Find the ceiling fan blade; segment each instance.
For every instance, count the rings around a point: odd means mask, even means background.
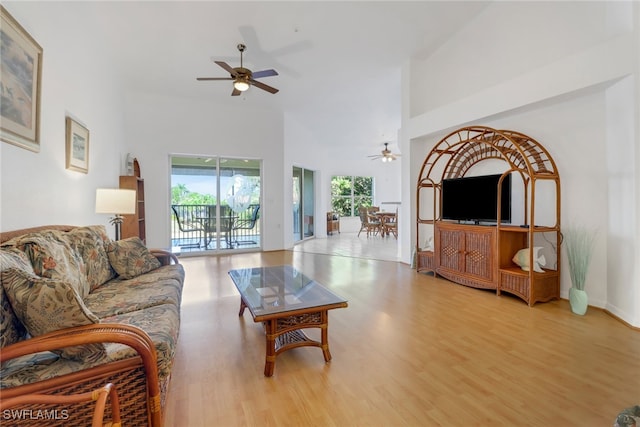
[[[250,79],[251,84],[257,87],[273,94],[277,93],[279,90],[263,83],[255,80],[254,79]]]
[[[239,96],[242,92],[238,90],[234,87],[233,92],[232,90],[231,96]]]
[[[252,74],[252,78],[259,78],[273,76],[277,76],[278,74],[276,70],[270,69],[269,70],[265,70],[254,72]]]
[[[196,79],[199,81],[210,81],[229,80],[234,80],[234,78],[228,77],[200,77]]]
[[[236,77],[237,75],[236,71],[230,66],[225,62],[221,61],[214,61],[215,63],[225,70],[231,74],[231,76]]]

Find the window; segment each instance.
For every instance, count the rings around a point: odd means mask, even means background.
[[[333,176],[331,180],[331,193],[332,211],[337,212],[342,216],[358,216],[358,207],[363,206],[373,206],[373,177],[343,176]]]

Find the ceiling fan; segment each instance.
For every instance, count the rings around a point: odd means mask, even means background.
[[[371,160],[381,159],[384,162],[388,162],[393,161],[397,159],[397,157],[401,157],[401,154],[393,154],[388,148],[388,144],[390,143],[384,143],[384,147],[385,147],[381,152],[381,154],[375,155],[370,155]]]
[[[237,96],[248,89],[252,85],[264,90],[273,94],[277,93],[279,90],[254,79],[279,75],[276,71],[272,69],[253,72],[248,69],[243,67],[243,53],[246,49],[245,44],[238,44],[237,47],[240,52],[240,67],[231,67],[226,62],[220,61],[213,61],[218,65],[229,73],[231,77],[198,77],[197,81],[222,80],[233,80],[233,90],[230,96]]]

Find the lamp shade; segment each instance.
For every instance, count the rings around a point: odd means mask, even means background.
[[[127,189],[96,189],[96,213],[117,214],[134,214],[136,207],[136,191]]]

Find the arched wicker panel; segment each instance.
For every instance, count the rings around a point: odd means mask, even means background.
[[[463,177],[470,167],[479,162],[488,159],[500,159],[508,162],[513,170],[521,171],[531,177],[558,177],[555,163],[545,148],[533,138],[519,132],[508,130],[496,130],[488,127],[475,126],[462,128],[446,136],[433,148],[426,158],[419,175],[420,179],[428,178],[438,183],[445,178]],[[441,176],[434,176],[433,166],[444,158],[448,159],[447,166]]]

